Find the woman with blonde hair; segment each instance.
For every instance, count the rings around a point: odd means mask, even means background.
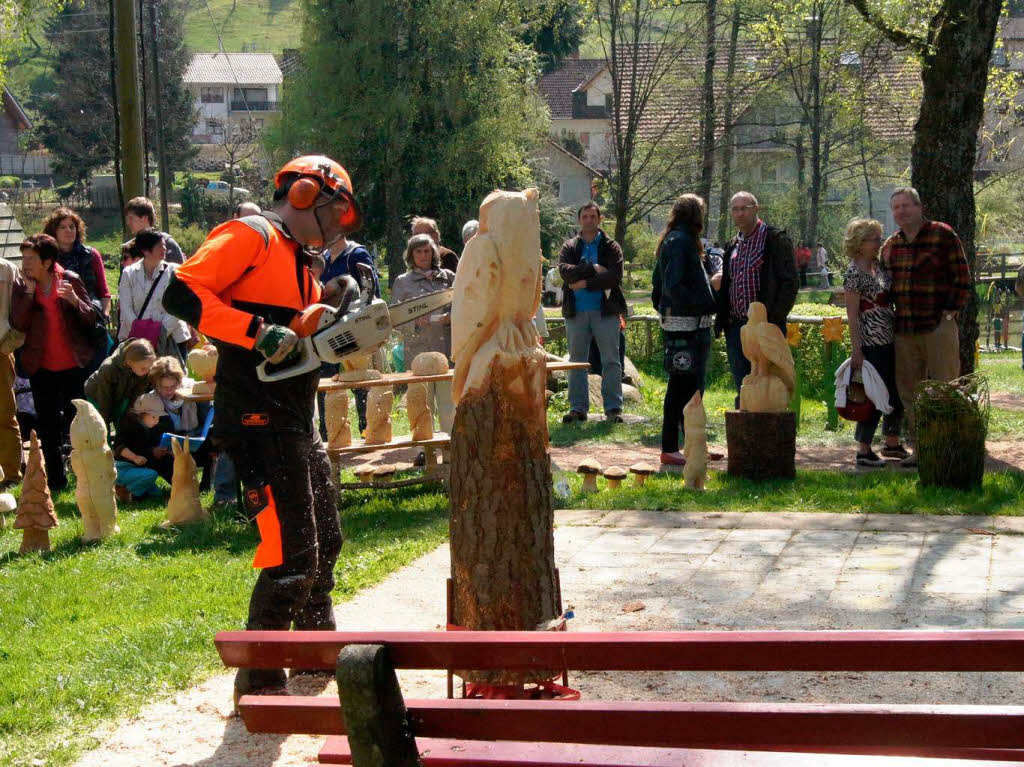
[[[418,234],[412,236],[408,241],[404,256],[407,270],[394,281],[391,294],[391,304],[412,299],[417,296],[438,292],[452,287],[455,279],[455,273],[441,267],[441,254],[438,246],[429,234]],[[404,353],[405,365],[408,370],[416,355],[425,352],[440,352],[450,359],[451,348],[450,307],[432,314],[400,327],[404,337]],[[431,411],[437,413],[441,430],[449,433],[454,419],[454,407],[451,396],[451,382],[439,382],[428,387],[428,400],[431,404]],[[417,457],[417,464],[423,459]]]
[[[683,422],[682,410],[697,391],[704,392],[706,368],[711,346],[712,330],[716,308],[715,290],[721,279],[721,260],[716,265],[709,261],[700,238],[705,215],[705,201],[697,195],[683,194],[673,204],[665,229],[659,240],[652,282],[652,302],[659,313],[665,342],[664,367],[669,377],[663,408],[662,447],[661,460],[662,464],[685,465],[685,459],[679,451],[679,437]]]
[[[910,454],[900,443],[900,432],[903,410],[896,387],[895,370],[895,312],[890,294],[892,279],[885,265],[878,257],[882,239],[882,224],[872,219],[854,219],[847,226],[843,243],[844,251],[849,263],[844,275],[844,291],[852,345],[851,366],[855,376],[867,361],[874,368],[887,388],[892,412],[884,416],[876,408],[866,420],[857,423],[855,435],[858,445],[856,460],[857,466],[878,467],[885,463],[872,449],[871,444],[880,419],[885,442],[880,454],[886,457],[902,459]]]
[[[149,374],[156,360],[156,354],[150,342],[145,339],[132,339],[120,345],[114,351],[86,381],[84,389],[86,397],[95,407],[108,425],[117,424],[121,417],[140,396],[149,390]]]

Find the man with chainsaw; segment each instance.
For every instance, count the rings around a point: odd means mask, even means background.
[[[246,627],[251,630],[332,630],[335,626],[330,593],[334,585],[333,571],[342,543],[335,492],[331,481],[329,461],[312,418],[320,368],[272,382],[261,381],[256,368],[266,360],[270,371],[295,355],[302,310],[321,300],[321,287],[308,268],[310,256],[360,228],[363,218],[353,195],[349,175],[340,164],[324,156],[304,156],[288,162],[276,175],[273,210],[229,221],[215,228],[193,257],[174,273],[163,297],[164,307],[204,333],[219,348],[213,434],[238,468],[247,513],[258,523],[260,540],[252,567],[262,569],[252,593]],[[244,694],[285,694],[285,671],[278,669],[240,669],[235,680],[235,699]],[[346,302],[359,293],[355,282],[346,277],[340,287]]]

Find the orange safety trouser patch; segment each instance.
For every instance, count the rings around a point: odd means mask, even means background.
[[[257,514],[256,521],[259,531],[261,540],[256,551],[252,566],[254,569],[275,567],[283,564],[283,554],[280,523],[272,491],[269,485],[264,489],[267,495],[267,506]]]

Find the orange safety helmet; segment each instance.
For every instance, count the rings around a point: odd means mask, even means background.
[[[353,195],[350,176],[343,166],[328,157],[321,155],[307,155],[290,160],[276,174],[274,180],[276,189],[283,188],[291,176],[295,176],[287,195],[288,202],[296,209],[303,210],[313,207],[320,195],[325,194],[332,197],[340,195],[350,202],[349,209],[342,215],[340,223],[347,233],[354,233],[363,227],[363,216],[360,208]]]

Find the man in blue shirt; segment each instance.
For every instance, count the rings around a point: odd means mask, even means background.
[[[623,260],[622,247],[600,229],[602,217],[598,204],[590,201],[579,209],[580,234],[563,244],[559,259],[559,271],[566,289],[563,296],[562,313],[566,320],[566,331],[571,362],[587,362],[591,340],[596,342],[601,358],[602,396],[605,415],[610,422],[622,423],[622,366],[619,355],[620,314],[626,314],[626,302],[621,290]],[[563,417],[563,424],[586,420],[589,409],[589,390],[586,370],[571,370],[568,375],[570,412]]]

